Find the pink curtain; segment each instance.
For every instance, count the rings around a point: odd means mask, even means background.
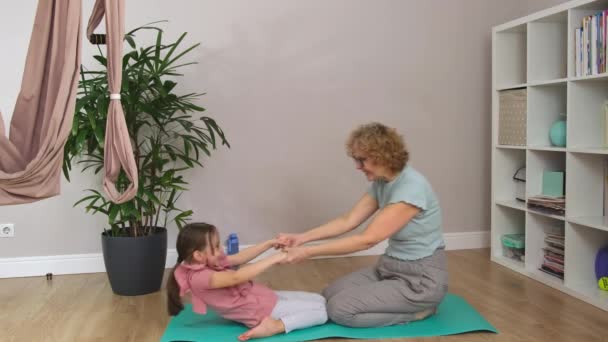
[[[40,0],[38,5],[20,92],[17,99],[8,137],[4,135],[4,125],[0,114],[0,198],[0,205],[27,203],[54,196],[59,194],[64,145],[72,126],[79,75],[81,45],[81,0]],[[137,193],[137,171],[120,101],[116,99],[110,102],[106,132],[104,188],[110,200],[119,203],[130,200]],[[108,76],[111,93],[120,93],[122,61],[122,40],[124,32],[124,0],[96,1],[88,31],[92,32],[105,14],[108,40]],[[122,166],[132,183],[122,195],[116,189],[115,182]]]

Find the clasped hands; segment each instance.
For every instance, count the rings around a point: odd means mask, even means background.
[[[299,247],[302,242],[297,234],[280,234],[275,238],[269,241],[271,242],[273,248],[280,251],[285,254],[284,258],[279,264],[293,264],[298,263],[309,258],[308,251],[306,247]]]

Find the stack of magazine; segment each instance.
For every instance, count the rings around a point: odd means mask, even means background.
[[[546,246],[543,248],[544,254],[543,262],[539,270],[562,279],[564,278],[564,239],[565,237],[563,232],[557,232],[546,233],[545,240]]]
[[[527,205],[529,208],[544,212],[550,214],[561,215],[563,216],[565,212],[565,197],[555,197],[541,195],[528,197],[527,201]]]

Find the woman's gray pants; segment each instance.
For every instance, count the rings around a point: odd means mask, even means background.
[[[415,319],[415,314],[426,309],[437,307],[447,293],[448,281],[447,265],[444,249],[437,249],[433,255],[417,260],[407,261],[401,260],[385,255],[381,256],[376,265],[352,273],[337,280],[331,284],[322,292],[327,301],[328,318],[339,324],[352,327],[375,327],[406,323]]]

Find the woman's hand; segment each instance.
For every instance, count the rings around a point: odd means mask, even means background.
[[[298,263],[309,258],[310,256],[309,251],[307,247],[289,247],[285,249],[287,256],[285,262],[288,263],[293,264]]]
[[[290,247],[297,247],[303,243],[303,235],[301,234],[283,233],[279,233],[276,239],[281,246]]]
[[[269,257],[275,265],[276,264],[283,264],[288,263],[287,258],[288,258],[288,254],[284,251],[281,251]]]

